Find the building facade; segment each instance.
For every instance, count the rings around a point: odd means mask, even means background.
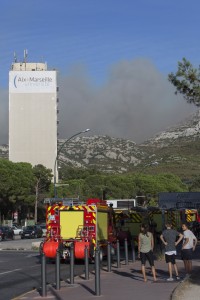
[[[58,113],[57,104],[57,75],[56,71],[48,71],[46,63],[18,63],[16,62],[12,64],[11,70],[9,73],[9,160],[16,162],[26,162],[30,163],[34,166],[40,164],[52,170],[52,174],[57,173],[55,169],[55,163],[57,155],[57,111]]]

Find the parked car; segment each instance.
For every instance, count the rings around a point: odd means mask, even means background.
[[[43,233],[43,237],[46,237],[47,227],[46,229],[46,224],[42,224],[38,225],[42,228]]]
[[[23,230],[21,234],[21,239],[28,238],[41,238],[43,236],[43,232],[41,227],[38,225],[30,225],[23,228]]]
[[[12,228],[8,226],[0,226],[0,241],[10,239],[12,239],[13,241],[14,237],[14,232]]]
[[[15,235],[21,235],[22,231],[23,231],[22,228],[15,225],[16,226],[12,226],[12,228],[14,232]]]

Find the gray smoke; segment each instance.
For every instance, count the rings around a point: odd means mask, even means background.
[[[168,81],[155,67],[150,61],[140,59],[132,61],[123,61],[113,66],[106,84],[100,88],[96,88],[90,84],[90,80],[85,75],[83,70],[76,69],[70,74],[64,78],[60,79],[60,137],[65,138],[69,137],[70,135],[86,128],[91,128],[91,134],[104,135],[109,135],[113,137],[126,138],[139,143],[149,138],[170,126],[175,125],[190,115],[195,109],[193,105],[189,104],[180,96],[174,95],[174,88]]]
[[[59,88],[59,108],[60,112],[58,116],[60,122],[59,127],[59,138],[68,138],[72,135],[87,128],[91,128],[91,135],[108,135],[112,137],[116,137],[129,139],[138,143],[142,142],[170,126],[174,126],[195,111],[195,107],[188,103],[180,96],[175,96],[173,87],[164,75],[160,73],[150,61],[141,59],[130,61],[122,61],[113,66],[107,79],[105,84],[100,87],[95,86],[85,70],[82,66],[77,66],[66,75],[60,73],[58,82]],[[8,143],[8,92],[4,90],[0,90],[0,144]]]

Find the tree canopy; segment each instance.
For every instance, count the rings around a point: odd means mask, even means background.
[[[26,218],[28,213],[28,215],[34,215],[34,203],[36,207],[39,200],[44,199],[44,193],[48,192],[49,188],[51,184],[51,179],[52,175],[50,170],[41,165],[33,167],[28,163],[15,163],[5,159],[0,159],[0,214],[1,218],[7,218],[12,219],[12,212],[18,211],[22,218]]]
[[[156,205],[157,197],[159,192],[175,192],[187,191],[187,186],[182,183],[181,179],[177,176],[172,174],[168,174],[150,175],[138,173],[122,174],[99,174],[97,171],[97,174],[91,173],[86,177],[84,171],[82,174],[82,179],[80,169],[78,173],[78,179],[76,175],[74,180],[69,175],[70,172],[66,172],[67,178],[64,177],[65,172],[62,173],[63,177],[62,178],[63,182],[67,183],[69,186],[61,187],[57,187],[57,194],[59,198],[79,198],[83,201],[89,198],[112,199],[129,199],[134,198],[138,195],[148,197],[148,200]],[[74,175],[75,174],[76,170],[73,170]],[[53,190],[52,195],[53,197]]]
[[[183,58],[182,61],[178,61],[178,70],[174,73],[170,73],[168,76],[168,80],[175,86],[176,90],[175,94],[179,93],[182,94],[188,103],[192,103],[196,105],[196,106],[200,106],[200,67],[196,68],[194,68],[192,64],[185,58]]]
[[[174,74],[173,72],[168,75],[168,80],[175,86],[176,90],[176,94],[181,93],[188,103],[192,103],[196,105],[198,108],[200,105],[200,65],[198,68],[194,68],[192,64],[185,58],[183,58],[181,62],[178,62],[178,68],[176,72]]]
[[[48,192],[50,188],[51,183],[51,179],[53,176],[50,169],[48,169],[42,165],[40,164],[37,165],[32,168],[34,178],[33,185],[33,191],[35,195],[35,216],[34,214],[35,219],[35,223],[37,223],[38,219],[37,213],[38,211],[38,203],[42,195],[42,200],[44,197],[44,193]]]
[[[0,184],[0,206],[1,214],[5,216],[9,214],[11,215],[13,211],[20,207],[24,203],[30,203],[30,197],[32,186],[33,178],[34,180],[31,164],[25,163],[14,163],[9,161],[5,159],[0,159],[0,179],[1,177]]]
[[[144,205],[156,205],[159,192],[181,192],[188,191],[188,186],[182,182],[178,176],[171,174],[162,174],[152,175],[140,173],[112,174],[99,173],[98,170],[93,170],[67,169],[62,173],[61,186],[57,186],[57,196],[60,198],[79,198],[82,202],[89,198],[112,199],[131,199],[138,196],[145,200]],[[5,159],[0,159],[0,214],[6,218],[12,218],[12,213],[17,210],[21,220],[28,217],[35,218],[35,222],[44,218],[45,214],[43,199],[47,197],[54,197],[54,186],[51,181],[52,175],[50,170],[41,165],[32,167],[29,163],[14,163]],[[198,189],[199,183],[199,178],[197,178],[190,190]]]

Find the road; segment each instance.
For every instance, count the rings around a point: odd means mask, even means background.
[[[41,271],[40,256],[38,251],[34,251],[30,250],[33,241],[37,241],[40,239],[34,240],[21,240],[20,238],[16,238],[16,240],[12,241],[4,241],[0,242],[0,292],[0,299],[5,300],[10,300],[18,296],[35,288],[39,288],[41,285]],[[55,283],[55,263],[47,263],[47,283]],[[61,279],[66,281],[70,279],[69,272],[70,268],[69,264],[61,264]],[[75,276],[78,275],[83,274],[84,270],[84,264],[76,263],[74,270]],[[5,250],[8,249],[20,249],[26,249],[28,250]]]

